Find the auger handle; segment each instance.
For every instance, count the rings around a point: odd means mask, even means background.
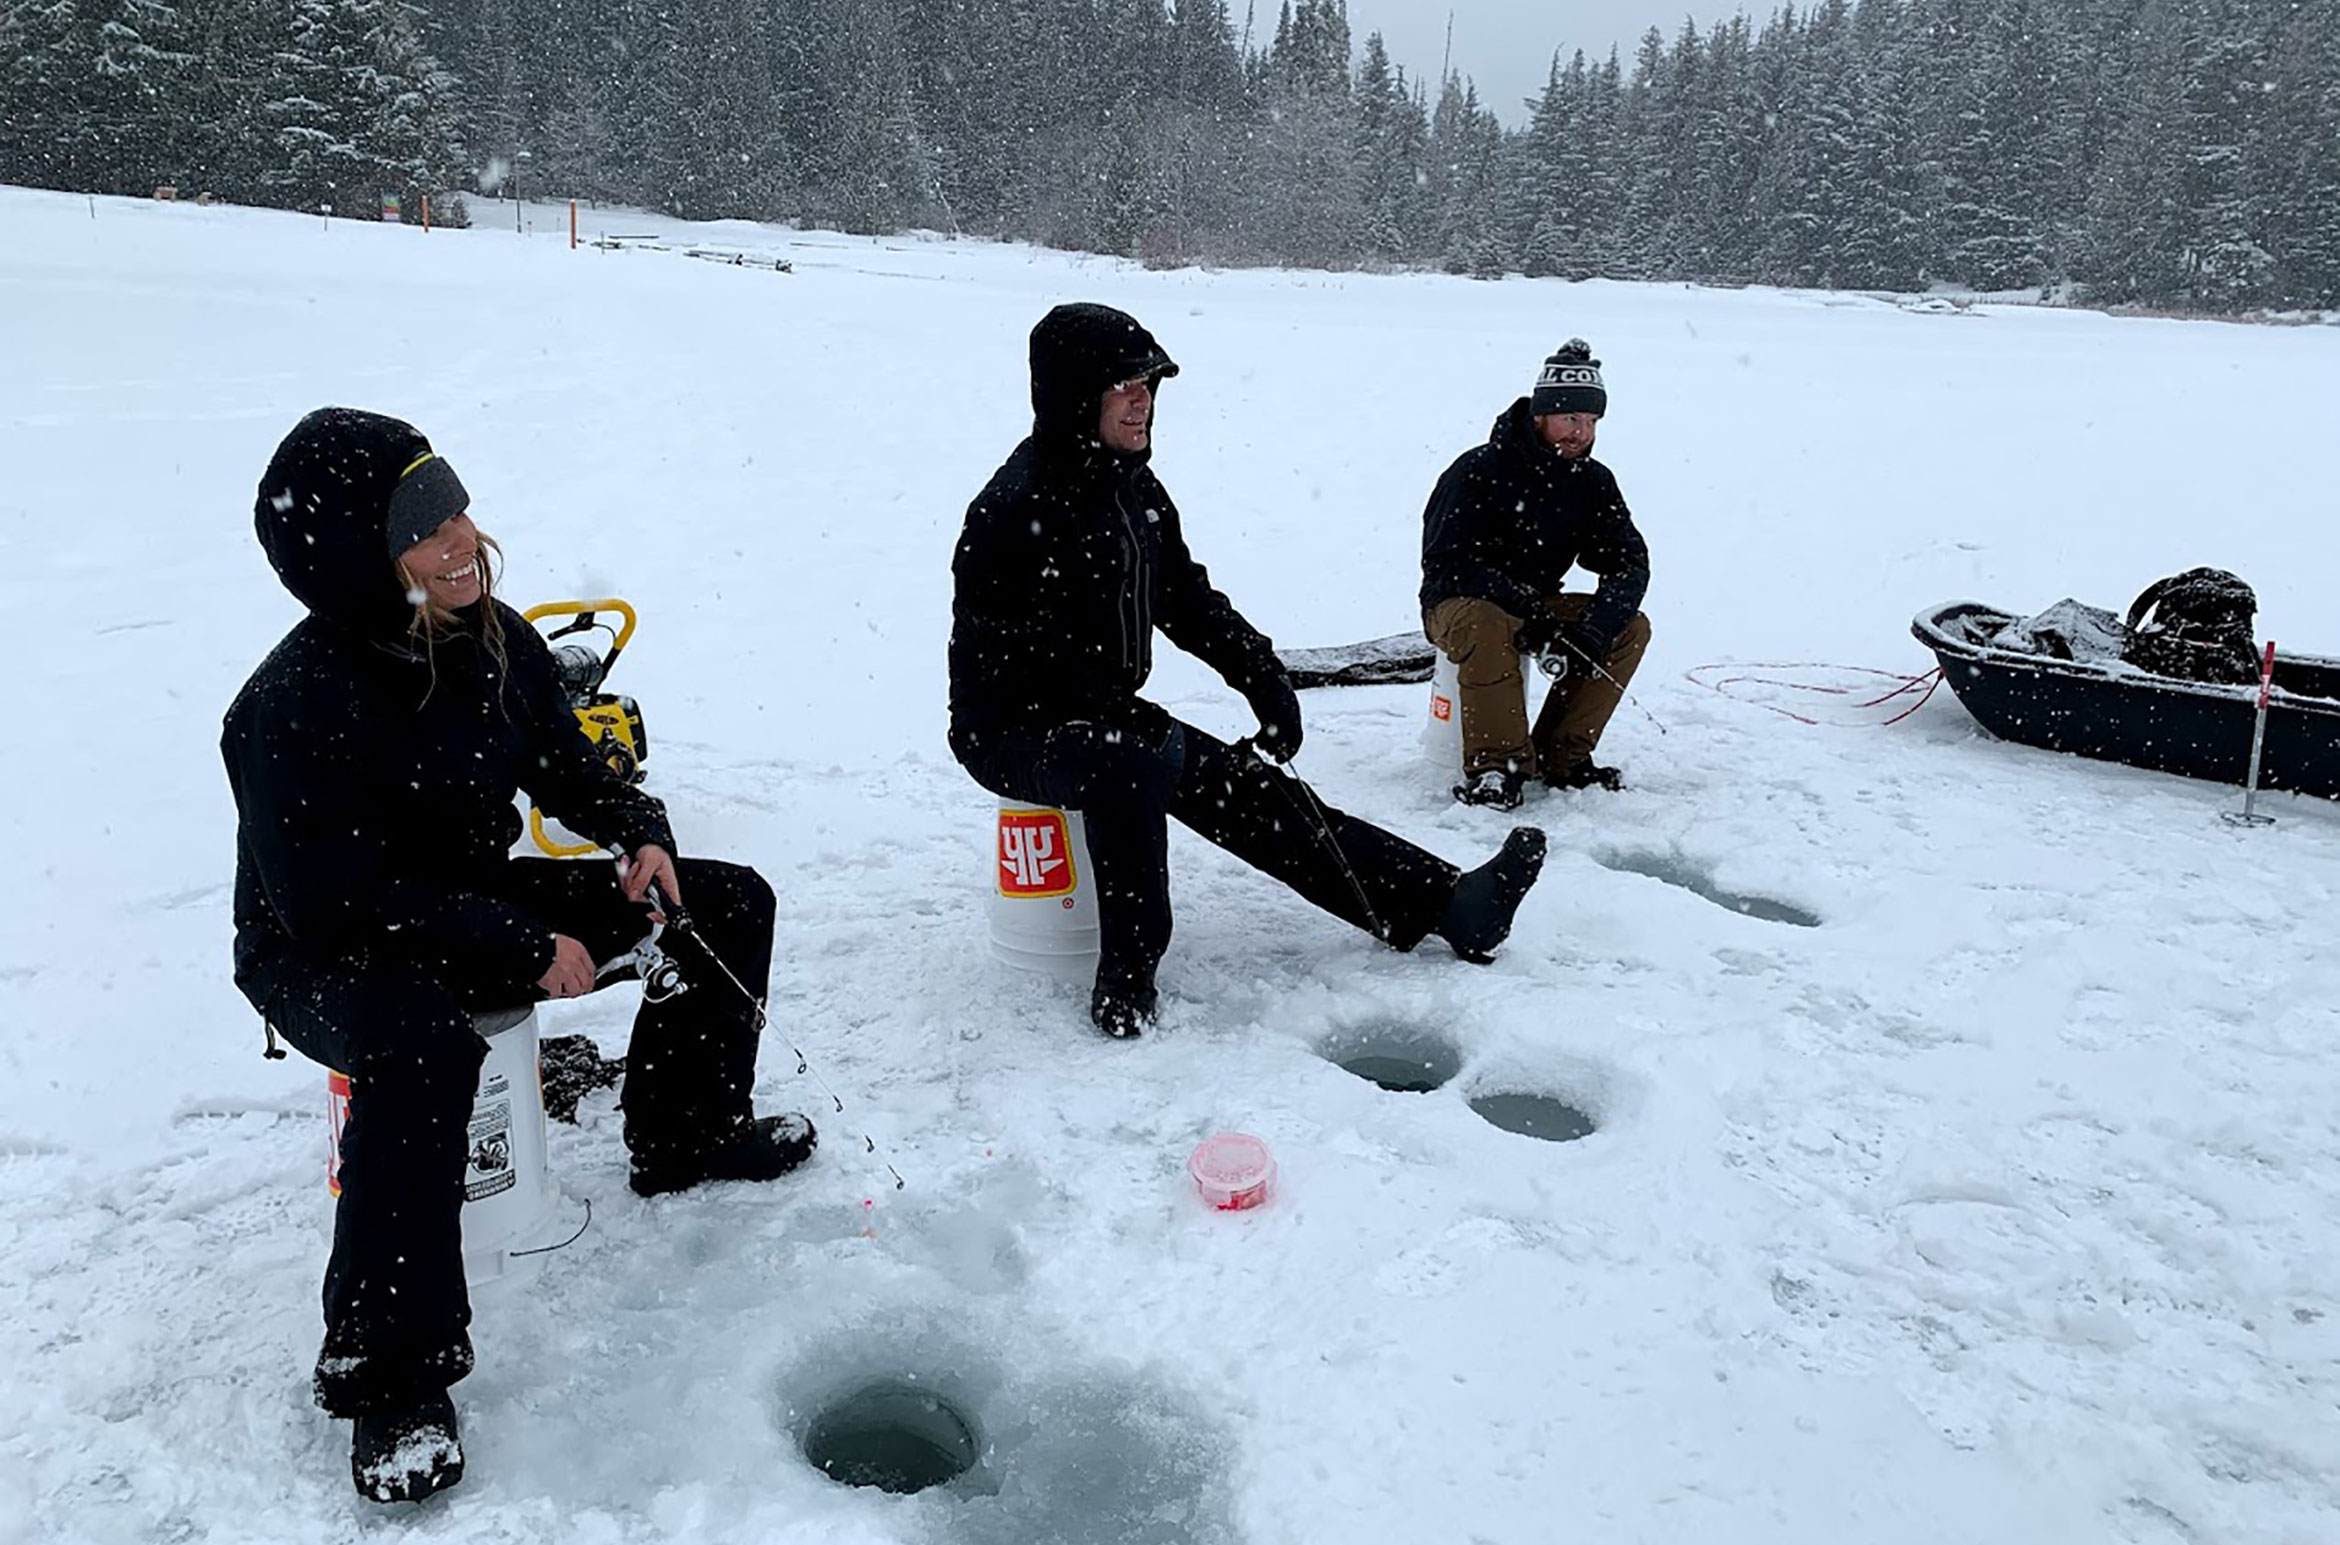
[[[613,610],[621,616],[622,623],[603,665],[604,680],[635,631],[638,621],[635,609],[623,599],[606,598],[593,600],[572,600],[541,603],[523,612],[523,619],[533,625],[545,617],[574,616],[576,621],[551,632],[547,638],[556,640],[573,632],[585,631],[597,626],[596,613],[602,610]]]

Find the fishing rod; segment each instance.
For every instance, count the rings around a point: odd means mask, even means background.
[[[1357,899],[1372,933],[1386,942],[1388,935],[1362,884],[1351,865],[1332,828],[1328,813],[1306,781],[1286,765],[1280,765],[1258,748],[1255,737],[1244,737],[1231,748],[1240,753],[1249,753],[1268,773],[1281,775],[1279,781],[1300,791],[1299,805],[1309,816],[1318,840],[1330,854]]]
[[[1668,733],[1666,726],[1619,680],[1599,661],[1563,633],[1557,640],[1586,664],[1595,674],[1616,688],[1625,700],[1632,703],[1662,734]],[[1538,657],[1538,663],[1548,676],[1558,679],[1565,676],[1571,667],[1567,659],[1556,651],[1547,651]]]
[[[647,888],[650,901],[665,923],[689,936],[750,1004],[759,1034],[772,1028],[765,1005],[737,976],[712,947],[688,912],[654,879]],[[647,967],[643,974],[646,998],[656,986],[662,995],[649,1000],[655,1002],[685,990],[677,965],[658,947],[656,927],[630,954],[611,964],[638,963]],[[797,1059],[797,1074],[810,1078],[828,1098],[839,1117],[846,1114],[846,1104],[790,1037],[781,1037]],[[860,1139],[866,1153],[884,1167],[898,1191],[906,1188],[905,1180],[865,1131],[855,1131],[849,1124],[846,1135]],[[633,862],[620,848],[610,848],[623,878]]]

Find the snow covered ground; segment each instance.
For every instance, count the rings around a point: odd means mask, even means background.
[[[2066,595],[2118,606],[2157,575],[2215,562],[2258,586],[2263,636],[2340,653],[2329,447],[2340,333],[1757,290],[1141,269],[1023,248],[721,227],[685,234],[792,258],[792,274],[646,251],[569,251],[550,206],[454,233],[0,190],[0,608],[11,650],[0,941],[0,1541],[1011,1542],[2327,1542],[2340,1536],[2339,808],[2282,798],[2262,831],[2221,824],[2230,791],[1992,742],[1945,692],[1895,727],[1811,727],[1699,688],[1683,672],[1723,660],[1925,669],[1909,616],[1961,595],[2027,611]],[[326,1212],[322,1073],[260,1058],[261,1028],[228,983],[232,813],[214,742],[234,687],[296,615],[249,534],[253,483],[283,430],[327,401],[407,415],[463,470],[518,602],[616,591],[645,617],[616,681],[649,715],[653,776],[687,849],[756,862],[781,892],[783,940],[759,1098],[813,1111],[829,1138],[804,1177],[645,1203],[630,1196],[608,1094],[554,1135],[554,1165],[595,1224],[524,1293],[480,1305],[480,1371],[458,1389],[473,1473],[420,1510],[361,1505],[346,1480],[346,1433],[306,1402]],[[1422,496],[1570,333],[1606,358],[1614,407],[1601,441],[1655,549],[1654,650],[1606,745],[1635,788],[1533,803],[1554,855],[1496,967],[1385,952],[1181,833],[1165,1025],[1138,1045],[1101,1043],[1074,988],[1009,973],[986,955],[988,801],[942,745],[948,555],[964,504],[1026,426],[1024,334],[1048,304],[1080,297],[1133,309],[1186,367],[1164,393],[1156,462],[1220,584],[1282,644],[1329,644],[1409,627]],[[873,1374],[914,1374],[969,1408],[992,1446],[984,1483],[905,1498],[832,1484],[797,1449],[810,1410]],[[1312,692],[1302,769],[1331,800],[1474,862],[1509,821],[1454,807],[1415,753],[1421,689]],[[1443,1034],[1463,1071],[1435,1094],[1387,1094],[1317,1055],[1326,1039],[1392,1023]],[[1256,1215],[1207,1213],[1181,1172],[1187,1149],[1220,1127],[1259,1133],[1281,1158],[1281,1192]],[[1556,1092],[1601,1120],[1584,1142],[1544,1145],[1482,1123],[1469,1094]],[[1208,726],[1248,728],[1234,696],[1170,653],[1155,694]],[[544,1016],[618,1048],[632,1007],[622,990]],[[1820,925],[1762,921],[1703,899],[1701,887],[1792,903]],[[839,1118],[797,1072],[788,1039],[848,1101]],[[588,213],[586,231],[678,231],[670,222]]]

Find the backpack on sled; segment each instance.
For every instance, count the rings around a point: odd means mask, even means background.
[[[2254,633],[2256,602],[2251,586],[2232,573],[2214,568],[2195,568],[2152,583],[2130,605],[2121,657],[2131,665],[2161,676],[2204,683],[2246,685],[2259,680],[2260,660]]]

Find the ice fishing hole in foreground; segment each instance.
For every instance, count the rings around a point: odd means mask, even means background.
[[[1598,863],[1615,872],[1635,874],[1685,889],[1720,907],[1757,920],[1815,929],[1824,921],[1819,915],[1791,902],[1763,896],[1733,892],[1719,887],[1710,874],[1684,859],[1655,854],[1612,853],[1594,855]]]
[[[931,1390],[906,1381],[888,1380],[861,1385],[830,1401],[815,1414],[803,1437],[803,1452],[810,1463],[840,1484],[875,1488],[897,1494],[915,1493],[954,1481],[974,1467],[982,1448],[971,1421],[951,1402]]]
[[[1492,1091],[1472,1095],[1468,1102],[1471,1109],[1495,1127],[1548,1142],[1571,1142],[1590,1135],[1598,1129],[1598,1124],[1589,1114],[1553,1095],[1515,1091]]]
[[[1374,1020],[1333,1032],[1317,1045],[1318,1054],[1337,1066],[1390,1092],[1428,1093],[1444,1086],[1461,1071],[1462,1055],[1453,1043],[1435,1031],[1393,1020]]]

